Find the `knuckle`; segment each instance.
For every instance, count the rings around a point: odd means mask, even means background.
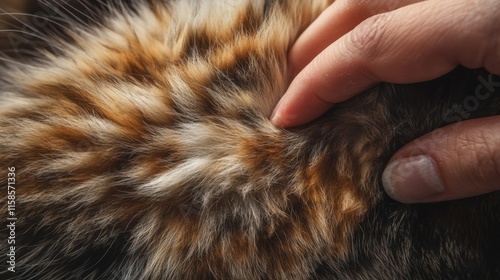
[[[482,18],[482,24],[477,24],[482,27],[480,31],[476,34],[482,34],[482,42],[484,46],[484,52],[480,67],[484,67],[487,69],[496,73],[500,73],[500,66],[499,68],[500,60],[500,26],[497,24],[490,24],[497,21],[498,16],[500,13],[500,1],[497,1],[496,7],[490,7],[486,5],[488,7],[481,7],[482,12],[478,12],[478,17]]]
[[[499,140],[494,134],[480,130],[479,129],[476,133],[461,140],[461,147],[471,156],[467,159],[471,161],[469,166],[475,166],[475,172],[469,174],[471,181],[478,189],[482,189],[486,186],[492,185],[490,183],[500,181],[500,157]]]
[[[498,143],[490,142],[488,150],[489,150],[489,160],[492,172],[492,177],[497,183],[497,188],[500,189],[500,143]]]
[[[461,62],[467,67],[474,68],[484,67],[486,64],[489,51],[491,48],[495,33],[491,33],[495,28],[489,23],[491,22],[488,18],[488,12],[484,10],[484,8],[477,4],[473,3],[468,5],[468,10],[465,15],[463,21],[469,23],[471,27],[469,31],[465,31],[465,37],[468,40],[463,44],[467,51],[462,51],[465,53],[461,59],[465,61]],[[472,2],[476,1],[468,1]]]
[[[390,20],[390,13],[384,13],[382,14],[378,14],[367,19],[350,32],[348,38],[347,47],[350,52],[365,59],[373,58],[380,54],[380,48],[383,42]]]
[[[496,22],[500,11],[500,1],[468,0],[454,7],[456,13],[460,15],[453,23],[453,27],[450,28],[460,35],[463,41],[459,46],[459,63],[469,68],[478,68],[483,67],[487,69],[498,69],[498,64],[500,60],[500,50],[499,52],[500,40],[498,35],[500,32],[500,25],[491,23]],[[465,23],[467,23],[467,28],[463,28]]]

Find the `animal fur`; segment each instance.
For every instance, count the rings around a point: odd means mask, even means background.
[[[289,130],[274,128],[268,117],[287,86],[286,52],[300,33],[331,3],[325,0],[169,0],[143,0],[130,5],[111,4],[80,19],[68,19],[72,13],[61,9],[58,16],[71,24],[61,36],[44,35],[49,44],[32,59],[13,58],[0,69],[0,143],[1,221],[7,221],[7,187],[8,167],[15,167],[16,189],[16,273],[7,272],[8,230],[2,226],[0,278],[27,279],[498,279],[500,275],[500,193],[451,202],[406,206],[390,199],[381,188],[381,173],[389,158],[398,148],[419,136],[456,121],[500,114],[500,88],[487,87],[473,107],[467,103],[483,80],[500,80],[485,71],[459,68],[438,80],[412,85],[383,84],[333,108],[321,118],[303,127]]]

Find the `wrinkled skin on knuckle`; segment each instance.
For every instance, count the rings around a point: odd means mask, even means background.
[[[483,56],[483,60],[481,66],[485,68],[489,71],[498,75],[500,75],[500,24],[490,24],[493,23],[498,22],[498,17],[500,14],[500,1],[487,1],[489,2],[482,6],[478,5],[482,12],[480,14],[483,24],[479,25],[484,29],[484,32],[478,32],[478,34],[482,34],[483,36],[485,47],[485,52]]]
[[[491,71],[491,65],[496,65],[500,64],[500,25],[496,24],[491,24],[498,21],[498,16],[500,13],[500,1],[492,1],[468,0],[460,2],[457,6],[450,6],[451,12],[456,15],[456,20],[449,22],[448,30],[460,36],[457,49],[458,53],[451,52],[458,58],[458,63],[470,68],[478,68],[483,67]],[[492,2],[499,2],[493,5]]]
[[[496,183],[494,187],[498,190],[500,190],[500,132],[496,130],[496,132],[493,131],[489,133],[493,136],[486,138],[489,142],[486,142],[487,147],[489,152],[489,156],[487,162],[488,163],[489,162],[493,178],[494,179]]]
[[[390,18],[389,14],[385,13],[373,16],[364,21],[351,32],[349,34],[347,47],[349,52],[353,53],[353,56],[368,61],[377,57],[380,53],[383,42],[387,29]]]
[[[468,179],[474,188],[481,192],[485,192],[492,191],[489,189],[485,189],[485,187],[490,186],[496,179],[497,185],[493,187],[500,188],[500,136],[496,135],[495,132],[480,130],[474,132],[458,139],[457,152],[462,163],[459,171],[468,174]],[[472,167],[475,170],[466,170]]]

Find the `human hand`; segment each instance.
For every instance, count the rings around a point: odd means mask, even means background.
[[[410,0],[387,1],[349,0],[338,0],[325,11],[300,37],[290,51],[289,59],[293,80],[288,90],[276,107],[270,120],[279,127],[290,127],[304,124],[321,115],[334,104],[345,100],[381,81],[396,83],[412,83],[433,79],[448,72],[459,65],[471,68],[484,68],[495,74],[500,74],[500,0],[430,0],[426,1]],[[383,183],[389,195],[403,202],[424,202],[454,199],[485,193],[500,189],[500,116],[463,122],[460,132],[452,126],[443,129],[442,140],[423,148],[418,148],[416,142],[430,136],[425,136],[409,144],[396,153],[388,164],[383,176]]]

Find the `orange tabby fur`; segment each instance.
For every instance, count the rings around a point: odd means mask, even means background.
[[[406,141],[443,124],[442,119],[406,124],[404,133],[395,129],[402,121],[388,104],[394,98],[393,87],[385,84],[348,104],[338,106],[323,118],[305,127],[289,130],[275,128],[267,118],[287,86],[286,53],[295,39],[332,1],[322,0],[265,1],[261,0],[215,1],[178,0],[174,1],[139,1],[132,9],[116,7],[99,25],[66,30],[71,39],[52,39],[56,52],[44,51],[36,61],[19,64],[11,63],[1,69],[0,102],[0,182],[6,182],[7,166],[16,167],[19,250],[19,279],[64,279],[73,278],[107,279],[306,279],[314,276],[320,267],[346,262],[354,255],[353,234],[367,216],[385,198],[379,183],[381,169],[396,146],[393,137],[397,134]],[[7,205],[1,200],[0,219],[6,220]],[[491,105],[497,115],[500,102],[497,95]],[[437,116],[443,113],[423,106]],[[0,251],[4,253],[6,244],[1,243]]]

